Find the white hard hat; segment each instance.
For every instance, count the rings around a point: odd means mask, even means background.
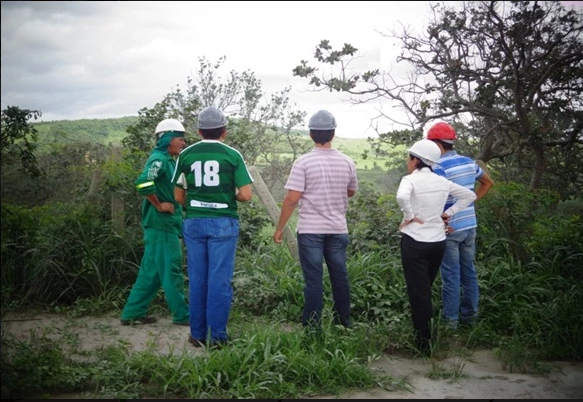
[[[312,130],[334,130],[336,127],[336,121],[333,115],[329,112],[325,110],[320,110],[313,114],[309,121],[308,127]]]
[[[164,133],[168,131],[172,131],[185,132],[184,126],[178,120],[174,119],[166,119],[164,120],[163,120],[156,126],[155,133],[158,137],[159,138]]]
[[[226,126],[227,124],[227,119],[224,115],[222,111],[212,105],[203,109],[198,115],[198,129],[214,129]]]
[[[424,139],[418,141],[412,145],[408,152],[412,155],[422,160],[426,165],[431,166],[438,162],[441,156],[441,152],[439,146],[430,140]]]

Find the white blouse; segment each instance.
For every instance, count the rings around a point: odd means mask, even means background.
[[[472,191],[432,172],[428,167],[416,170],[402,178],[396,196],[397,201],[403,214],[403,223],[417,217],[423,224],[412,222],[402,228],[401,232],[410,236],[417,241],[426,242],[437,242],[445,239],[444,223],[441,216],[444,212],[451,216],[469,206],[476,198],[476,194]],[[457,198],[457,202],[445,211],[444,208],[449,194]]]

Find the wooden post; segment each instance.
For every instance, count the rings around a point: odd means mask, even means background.
[[[476,162],[480,168],[486,172],[488,175],[489,173],[488,168],[486,164],[481,160],[476,160]]]
[[[112,193],[111,206],[112,224],[114,232],[121,234],[125,232],[125,212],[124,208],[123,197],[118,192]],[[113,148],[112,155],[112,159],[115,163],[121,160],[120,148]]]
[[[280,210],[273,197],[263,180],[259,172],[253,165],[249,170],[249,171],[254,181],[253,186],[255,191],[265,206],[274,224],[277,225],[280,214]],[[286,224],[283,234],[283,238],[292,256],[297,260],[299,260],[297,240],[289,226]]]

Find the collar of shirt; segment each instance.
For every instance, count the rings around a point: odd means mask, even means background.
[[[420,169],[416,169],[410,174],[427,173],[432,173],[432,172],[428,167],[424,167]]]

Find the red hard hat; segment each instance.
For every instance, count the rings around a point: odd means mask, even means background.
[[[432,140],[440,140],[451,143],[456,139],[456,135],[455,130],[450,124],[443,122],[438,122],[432,126],[429,130],[427,135],[427,139]]]

